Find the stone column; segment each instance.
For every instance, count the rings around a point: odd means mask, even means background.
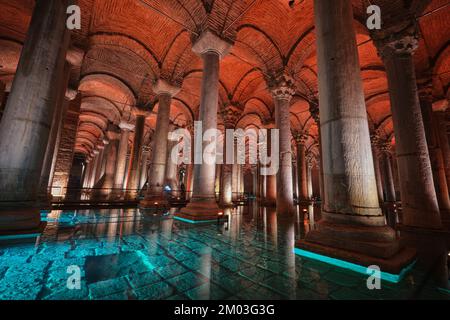
[[[93,156],[92,165],[92,169],[89,176],[88,184],[87,188],[93,188],[95,181],[96,172],[99,160],[99,157],[100,151],[98,147],[98,145],[92,152]]]
[[[140,206],[149,208],[163,204],[168,205],[167,201],[163,193],[166,168],[168,157],[168,139],[170,120],[170,109],[173,95],[174,96],[179,92],[180,88],[174,86],[161,79],[154,85],[153,90],[158,96],[159,101],[158,108],[158,112],[155,132],[153,137],[152,152],[152,158],[149,170],[149,174],[148,187],[145,199],[141,201]]]
[[[49,183],[52,169],[53,160],[56,159],[56,154],[58,150],[58,137],[61,133],[64,116],[68,106],[65,98],[71,70],[71,65],[66,61],[63,72],[60,75],[60,80],[53,119],[43,164],[41,174],[40,181],[39,202],[42,208],[51,208],[51,191],[48,190],[51,183]]]
[[[88,155],[85,162],[86,166],[85,173],[84,172],[83,186],[82,184],[83,189],[89,188],[89,180],[91,175],[93,164],[93,158],[90,156],[92,155]]]
[[[379,202],[382,203],[384,202],[383,185],[381,174],[380,165],[380,157],[379,142],[379,138],[378,134],[374,133],[371,137],[371,141],[373,158],[375,174],[377,189]]]
[[[297,172],[298,190],[299,190],[298,194],[298,198],[299,202],[305,203],[309,201],[308,192],[307,170],[306,153],[306,149],[305,144],[308,138],[307,134],[304,132],[296,132],[294,137],[296,141],[297,145]]]
[[[384,190],[386,194],[385,202],[395,203],[396,199],[396,195],[393,175],[391,157],[390,155],[391,145],[388,141],[387,143],[382,144],[381,148],[382,148],[381,153],[383,170]]]
[[[323,181],[324,181],[323,175],[322,148],[321,129],[320,122],[320,112],[319,108],[318,103],[310,103],[310,111],[311,115],[315,122],[318,128],[318,147],[319,151],[318,164],[318,173],[319,173],[318,177],[320,194],[319,194],[321,201],[322,206],[324,202],[324,200],[323,202],[325,190],[324,189],[324,185]]]
[[[313,195],[312,175],[312,165],[313,164],[309,163],[307,165],[307,179],[308,195],[308,199],[312,199]]]
[[[437,131],[438,135],[439,143],[443,156],[444,164],[447,180],[447,185],[450,186],[450,139],[448,133],[448,126],[447,111],[438,111],[434,113],[434,117],[437,127]]]
[[[362,84],[351,0],[336,0],[330,1],[314,0],[318,56],[321,133],[324,183],[324,202],[322,208],[322,217],[316,229],[309,232],[305,239],[298,242],[297,247],[365,266],[376,264],[384,271],[397,274],[414,258],[409,251],[403,251],[399,254],[399,244],[394,230],[387,226],[384,216],[379,206],[364,94]]]
[[[276,174],[272,175],[268,175],[264,176],[264,205],[269,207],[276,206],[277,196],[277,175]],[[270,158],[272,155],[272,129],[276,128],[274,123],[270,122],[266,124],[267,132],[267,154]],[[275,154],[274,157],[279,156]],[[265,166],[269,167],[270,165]]]
[[[400,191],[402,200],[403,224],[407,226],[436,229],[441,227],[441,222],[438,204],[433,179],[429,155],[418,95],[413,57],[413,53],[419,44],[415,28],[411,27],[400,33],[392,34],[380,40],[376,38],[376,44],[385,65],[388,80],[394,129],[396,140],[396,152],[400,183]]]
[[[128,122],[122,121],[119,125],[121,131],[117,159],[116,170],[114,180],[114,192],[117,198],[121,198],[124,186],[124,181],[126,172],[127,160],[128,146],[130,131],[134,130],[134,125]]]
[[[177,163],[172,161],[171,155],[171,151],[173,147],[175,147],[178,142],[174,141],[170,141],[168,145],[167,152],[166,162],[165,175],[165,180],[164,185],[168,185],[171,188],[173,196],[177,196],[180,190],[178,182],[178,167]]]
[[[290,102],[295,91],[293,79],[286,75],[282,75],[278,77],[270,79],[268,84],[274,99],[275,109],[275,114],[276,126],[279,131],[279,150],[280,154],[279,165],[279,170],[277,176],[277,196],[276,200],[277,210],[277,214],[289,215],[294,213],[293,197],[292,170],[291,132],[290,119]]]
[[[109,129],[106,135],[109,141],[107,152],[105,155],[106,160],[104,180],[102,186],[102,196],[107,197],[114,197],[113,191],[116,168],[119,143],[119,127],[114,127]]]
[[[139,168],[141,152],[145,121],[145,114],[136,114],[136,123],[134,135],[133,146],[129,162],[129,169],[128,174],[127,187],[126,198],[131,200],[135,199],[138,195],[139,179]]]
[[[140,178],[139,189],[140,189],[144,188],[146,181],[147,183],[148,173],[148,159],[150,156],[150,147],[146,146],[142,149],[141,169],[140,170]]]
[[[109,142],[106,138],[99,143],[98,148],[99,151],[98,160],[96,164],[96,168],[93,185],[93,188],[100,188],[99,183],[99,182],[103,175],[103,166],[105,158],[105,149]]]
[[[63,69],[67,48],[65,40],[67,33],[66,24],[66,15],[67,1],[55,0],[37,1],[34,10],[13,83],[0,125],[0,231],[32,230],[38,228],[40,224],[40,218],[39,209],[35,207],[38,194],[40,177],[54,113],[57,95],[57,82]]]
[[[436,124],[436,130],[438,135],[439,145],[442,152],[445,172],[447,181],[447,186],[450,186],[450,146],[447,131],[447,127],[446,114],[442,110],[438,112],[434,112],[434,117]]]
[[[203,32],[193,45],[193,51],[201,56],[203,60],[203,69],[200,110],[199,115],[202,122],[203,133],[209,129],[217,129],[217,122],[219,79],[219,67],[220,59],[228,53],[231,45],[207,30]],[[219,211],[220,211],[215,198],[214,188],[215,180],[215,160],[211,163],[207,163],[203,160],[203,164],[195,165],[194,177],[193,196],[188,206],[180,211],[179,216],[193,220],[215,220]],[[204,148],[209,142],[203,142]]]
[[[221,205],[225,207],[229,207],[233,205],[233,187],[232,189],[233,181],[233,164],[236,159],[235,141],[234,136],[231,142],[226,140],[224,144],[224,149],[222,170],[221,187]],[[222,117],[225,128],[225,130],[230,130],[235,128],[237,122],[241,116],[243,111],[243,106],[237,104],[226,106],[221,112]],[[229,150],[233,150],[233,156],[230,160],[234,161],[227,161],[227,145]],[[225,133],[224,139],[226,139],[226,135]]]
[[[433,115],[432,96],[432,85],[428,86],[422,87],[419,94],[419,97],[427,143],[433,176],[434,185],[438,202],[439,208],[441,212],[450,213],[450,202],[443,156],[439,143],[437,128]]]

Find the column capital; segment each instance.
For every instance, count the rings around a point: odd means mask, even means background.
[[[119,124],[119,128],[123,131],[130,131],[134,130],[135,126],[135,125],[129,122],[123,121],[122,120]]]
[[[305,144],[308,139],[308,135],[306,131],[300,130],[299,131],[295,131],[293,132],[293,136],[298,146],[299,145],[305,145]]]
[[[393,55],[412,55],[418,47],[419,39],[419,34],[418,29],[415,23],[411,23],[405,28],[401,30],[393,30],[387,34],[372,33],[372,37],[377,48],[379,54],[381,58],[386,58]]]
[[[275,76],[270,76],[267,80],[268,87],[271,92],[274,99],[281,100],[290,100],[295,93],[295,82],[293,78],[288,75],[283,73],[283,74]]]
[[[392,145],[390,142],[386,141],[380,141],[380,149],[381,151],[386,153],[391,154],[393,150]]]
[[[243,112],[243,107],[238,103],[232,103],[234,104],[229,104],[224,107],[220,112],[220,113],[222,117],[225,128],[226,129],[231,129],[235,128],[236,125]]]
[[[153,84],[152,88],[153,92],[157,95],[168,95],[172,97],[178,94],[181,89],[180,87],[171,84],[165,80],[161,79],[159,79]]]
[[[218,54],[220,58],[225,57],[229,52],[233,44],[219,37],[209,30],[204,30],[197,39],[194,40],[192,48],[193,52],[199,55],[202,55],[208,52],[214,52]]]

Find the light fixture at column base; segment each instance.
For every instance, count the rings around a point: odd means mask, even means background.
[[[411,249],[405,249],[398,253],[398,255],[387,260],[380,259],[362,255],[357,253],[346,252],[339,249],[329,248],[316,244],[311,244],[299,243],[294,250],[294,253],[303,257],[323,262],[335,266],[353,271],[367,276],[372,275],[373,271],[370,270],[369,266],[378,266],[380,269],[380,275],[381,279],[389,282],[396,283],[400,282],[409,271],[411,270],[415,263],[414,257],[415,255],[415,251]]]
[[[193,199],[187,206],[176,213],[174,218],[184,222],[197,223],[215,222],[225,220],[223,210],[220,209],[215,200],[210,200],[204,201],[196,199]]]

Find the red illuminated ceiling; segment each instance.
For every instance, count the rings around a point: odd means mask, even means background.
[[[318,131],[309,111],[309,100],[317,99],[317,68],[314,26],[313,0],[298,1],[292,9],[286,0],[78,0],[82,11],[82,29],[74,35],[74,45],[86,52],[82,66],[74,69],[71,83],[83,93],[81,124],[79,130],[77,148],[79,152],[89,152],[96,141],[101,136],[108,120],[117,123],[122,116],[129,116],[132,106],[136,105],[141,109],[157,111],[157,105],[150,86],[159,77],[183,87],[173,101],[171,117],[173,122],[183,126],[197,117],[202,69],[201,60],[191,50],[193,38],[207,28],[235,43],[231,52],[221,63],[220,85],[220,108],[230,104],[240,105],[245,109],[237,127],[262,126],[274,116],[273,102],[265,81],[265,77],[285,70],[296,79],[297,91],[291,109],[293,130],[307,129],[311,136],[309,144],[313,144]],[[371,3],[380,5],[386,25],[412,12],[418,19],[422,39],[415,57],[418,78],[427,73],[432,73],[435,101],[446,98],[450,81],[450,50],[447,43],[450,38],[450,7],[446,6],[447,0],[420,1],[376,0]],[[381,61],[364,25],[366,0],[354,0],[355,24],[370,125],[378,129],[385,138],[391,138],[393,132],[386,75]],[[33,0],[0,0],[0,78],[10,86],[34,4]],[[148,128],[154,128],[155,118],[154,114],[147,119]]]

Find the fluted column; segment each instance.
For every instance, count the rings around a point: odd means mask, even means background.
[[[419,93],[419,98],[424,126],[430,159],[433,176],[434,185],[440,211],[442,211],[450,213],[450,204],[449,193],[446,176],[443,155],[439,143],[439,139],[437,129],[437,124],[433,116],[432,95],[432,86],[430,82],[430,86],[422,86],[422,87]]]
[[[114,192],[116,197],[121,197],[124,184],[125,175],[126,173],[127,161],[128,145],[130,132],[135,129],[133,124],[123,121],[119,125],[120,130],[121,128],[120,138],[117,157],[117,161],[114,180]]]
[[[221,57],[225,56],[232,45],[219,38],[209,31],[204,31],[196,41],[193,46],[193,51],[200,55],[203,61],[203,71],[201,93],[201,99],[199,116],[202,123],[203,134],[207,129],[217,129],[217,122],[219,79],[219,66]],[[195,165],[194,174],[193,196],[188,206],[180,211],[180,216],[188,219],[197,220],[215,220],[219,211],[220,211],[215,198],[215,192],[214,188],[215,180],[215,160],[207,164],[204,160],[202,164]],[[204,147],[209,143],[204,141],[203,145]]]
[[[277,176],[277,214],[285,214],[289,215],[294,213],[293,199],[292,168],[291,133],[290,118],[290,102],[295,91],[293,79],[286,75],[282,75],[277,77],[270,79],[268,83],[275,103],[275,114],[276,126],[279,131],[279,152],[280,150],[279,170]]]
[[[38,193],[40,177],[51,128],[57,96],[57,82],[63,69],[67,48],[65,38],[68,34],[65,23],[66,15],[67,1],[55,0],[41,1],[36,2],[28,31],[12,86],[0,125],[0,231],[28,230],[37,228],[40,224],[39,208],[35,208]]]
[[[317,44],[320,114],[324,184],[325,190],[322,209],[322,218],[317,225],[317,230],[313,230],[308,233],[305,240],[300,240],[297,245],[301,248],[366,266],[376,264],[384,271],[398,274],[405,265],[412,260],[411,252],[405,251],[399,254],[399,244],[395,231],[387,226],[384,216],[379,206],[364,94],[362,84],[351,0],[336,0],[330,1],[314,0]]]
[[[308,192],[307,169],[306,154],[306,149],[305,144],[308,138],[307,134],[304,132],[296,132],[294,137],[296,141],[297,145],[297,171],[298,191],[299,189],[298,196],[298,200],[305,203],[309,201]]]
[[[139,176],[139,168],[141,152],[145,121],[145,115],[140,113],[136,115],[136,122],[133,143],[133,147],[130,158],[129,163],[128,175],[127,186],[126,199],[134,199],[138,196]]]
[[[170,109],[173,95],[174,96],[179,92],[180,88],[174,86],[163,80],[159,79],[153,87],[153,91],[158,95],[159,102],[158,107],[158,112],[155,131],[152,146],[153,151],[149,171],[149,175],[147,192],[144,200],[140,204],[141,207],[150,207],[163,204],[168,205],[167,201],[163,194],[165,175],[168,161],[172,162],[172,158],[168,158],[168,139],[170,120]]]
[[[382,39],[375,39],[380,55],[384,62],[387,74],[396,142],[396,152],[400,183],[400,189],[402,201],[403,219],[403,224],[407,226],[427,228],[441,228],[441,222],[437,198],[434,186],[431,166],[418,95],[413,57],[413,53],[419,44],[415,28],[411,26],[400,33],[392,34]]]

